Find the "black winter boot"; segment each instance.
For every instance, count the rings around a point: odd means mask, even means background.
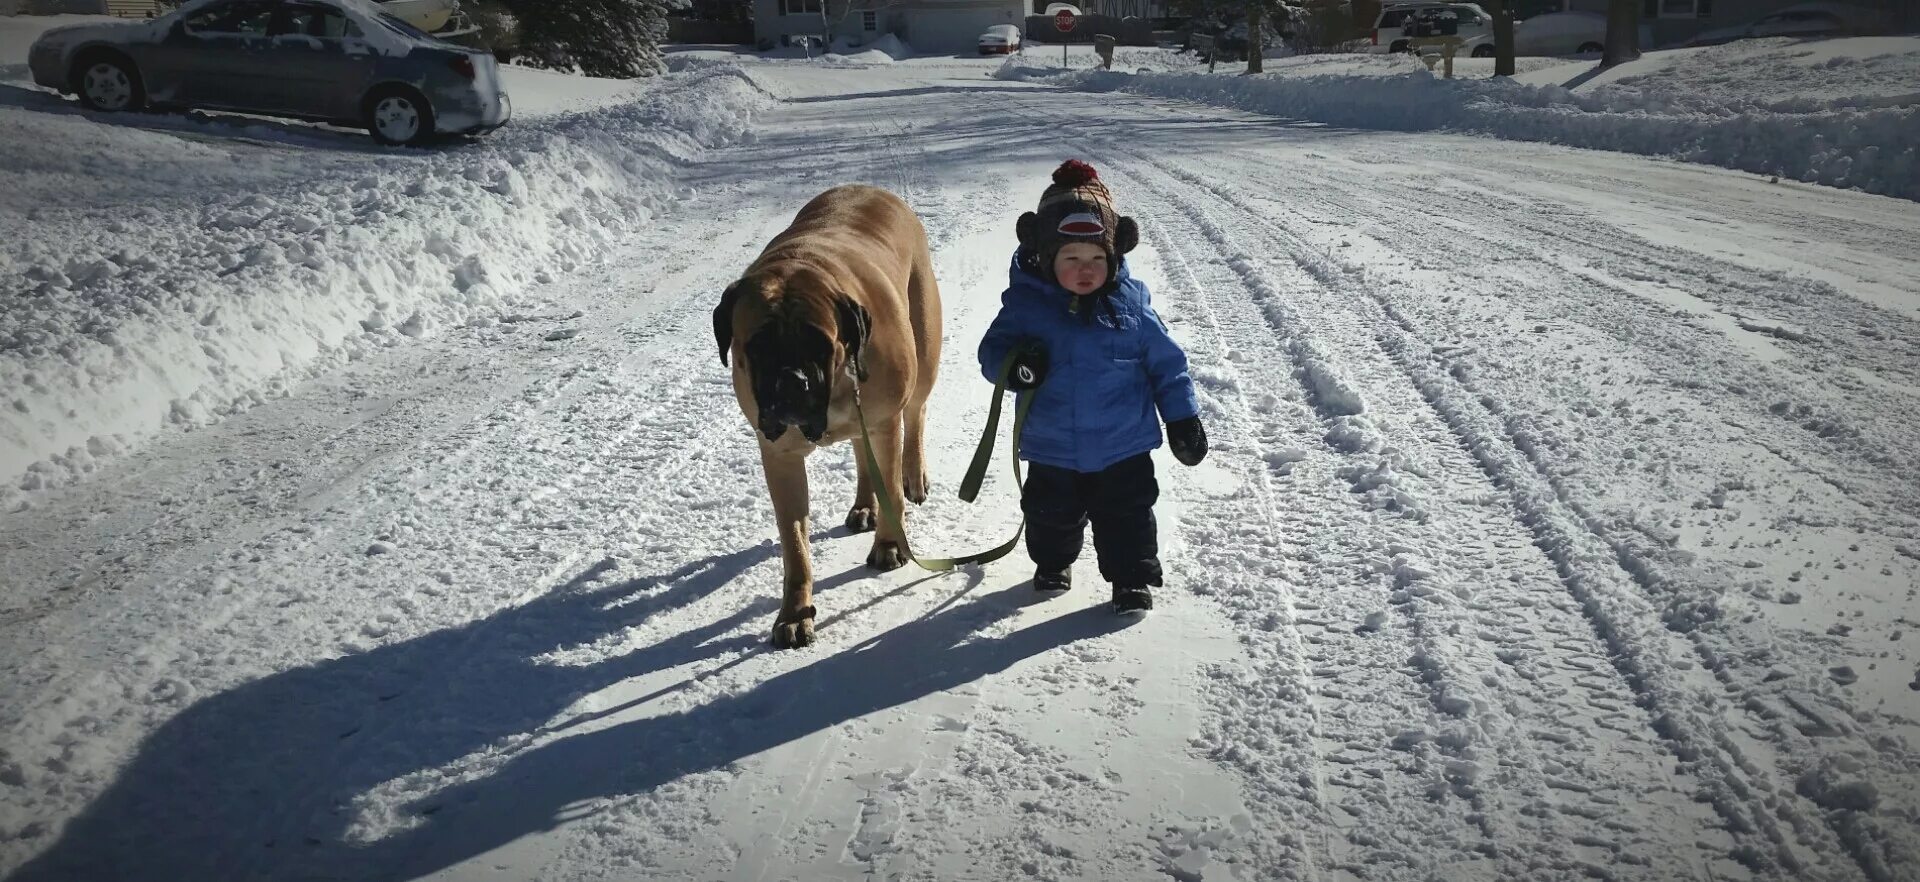
[[[1121,614],[1143,614],[1153,606],[1151,594],[1146,586],[1123,586],[1116,583],[1112,589],[1112,600],[1115,611]]]
[[[1070,568],[1064,568],[1058,571],[1036,570],[1033,580],[1033,584],[1036,591],[1050,593],[1057,593],[1070,590],[1072,581]]]

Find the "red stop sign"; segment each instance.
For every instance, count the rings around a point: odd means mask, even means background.
[[[1063,9],[1056,12],[1054,16],[1054,23],[1057,30],[1063,32],[1069,32],[1074,29],[1075,19],[1075,15],[1071,10]]]

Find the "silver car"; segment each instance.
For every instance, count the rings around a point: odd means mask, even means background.
[[[510,118],[510,103],[499,82],[497,63],[491,54],[438,40],[365,0],[191,0],[174,12],[145,22],[78,25],[48,30],[31,47],[29,62],[36,83],[77,96],[86,107],[101,111],[177,108],[204,108],[313,120],[366,129],[381,144],[420,144],[439,134],[477,134],[497,128]]]

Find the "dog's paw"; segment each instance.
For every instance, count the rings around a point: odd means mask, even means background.
[[[845,523],[848,530],[855,534],[873,531],[876,527],[876,520],[874,508],[856,506],[849,511]]]
[[[867,559],[867,567],[881,571],[891,571],[904,566],[908,561],[906,549],[901,543],[876,541]]]
[[[903,485],[903,495],[909,501],[917,505],[925,502],[929,494],[930,481],[923,471],[917,478],[908,479]]]
[[[814,619],[809,609],[809,614],[804,617],[791,620],[783,619],[776,621],[771,638],[772,645],[780,649],[800,648],[810,645],[814,640]]]

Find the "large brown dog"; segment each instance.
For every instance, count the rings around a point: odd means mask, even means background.
[[[856,382],[877,459],[894,509],[903,511],[902,498],[922,503],[928,489],[923,442],[925,405],[936,379],[941,343],[942,312],[924,228],[902,199],[874,186],[851,185],[832,188],[810,201],[726,292],[712,315],[722,364],[730,358],[737,402],[758,433],[763,466],[778,525],[784,565],[784,597],[771,640],[782,649],[811,643],[814,619],[808,519],[809,497],[804,458],[816,448],[852,439],[859,468],[856,498],[845,522],[853,532],[877,531],[866,564],[882,571],[906,564],[906,538],[878,515],[854,405]]]

